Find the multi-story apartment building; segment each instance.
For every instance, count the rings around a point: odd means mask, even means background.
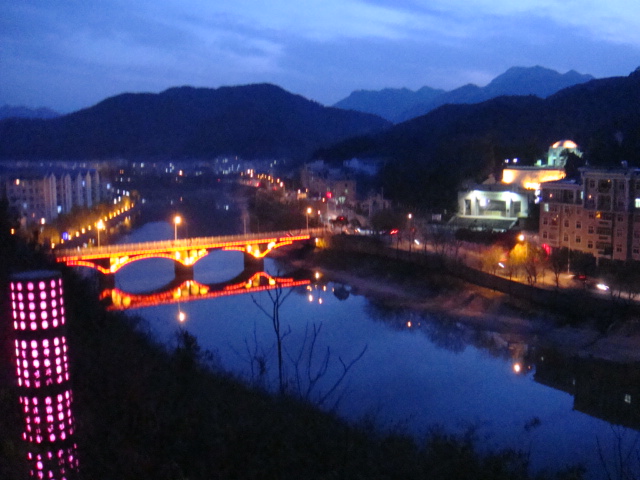
[[[104,185],[97,169],[72,169],[57,167],[38,167],[36,168],[7,168],[0,172],[0,197],[6,197],[13,208],[19,213],[24,226],[47,223],[54,219],[60,214],[69,213],[73,207],[90,207],[109,197],[110,187],[108,183]]]
[[[71,174],[72,180],[73,203],[78,206],[90,208],[93,204],[92,193],[93,189],[91,176],[89,171],[83,170],[75,171]]]
[[[56,178],[57,209],[58,214],[65,214],[70,212],[74,203],[73,202],[73,198],[71,177],[68,171],[60,169],[53,172]]]
[[[567,181],[563,180],[545,183],[541,185],[540,240],[553,248],[567,248],[614,260],[640,260],[640,169],[628,168],[624,165],[618,169],[597,169],[586,167],[580,168],[580,181]]]
[[[49,173],[45,174],[34,172],[26,172],[22,174],[11,176],[6,182],[6,195],[11,205],[18,209],[22,216],[26,224],[39,224],[49,222],[58,216],[57,203],[56,180],[54,175]]]

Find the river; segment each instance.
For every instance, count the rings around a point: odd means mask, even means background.
[[[283,322],[286,378],[301,381],[301,390],[309,386],[308,375],[320,370],[326,357],[328,368],[307,396],[316,401],[329,392],[341,373],[341,361],[346,364],[357,359],[335,392],[322,405],[351,421],[369,419],[382,428],[411,433],[418,441],[436,424],[450,432],[464,432],[473,427],[484,449],[511,447],[529,452],[533,469],[556,469],[579,462],[588,468],[590,479],[604,475],[598,451],[600,447],[611,469],[615,463],[618,438],[622,438],[622,450],[632,448],[639,435],[640,374],[637,368],[582,359],[567,359],[559,352],[541,351],[531,346],[528,338],[475,330],[455,321],[404,310],[389,310],[349,289],[351,287],[322,280],[297,288],[285,298],[279,313]],[[153,335],[162,342],[173,343],[177,329],[183,327],[196,336],[201,347],[211,351],[216,364],[248,381],[276,390],[275,338],[270,319],[261,309],[271,310],[270,293],[262,292],[144,308],[130,311],[145,318]],[[129,292],[143,292],[158,288],[173,280],[173,262],[163,259],[148,259],[129,265],[116,275],[116,287]],[[217,251],[195,264],[194,279],[202,283],[221,282],[235,277],[243,268],[241,253]],[[151,222],[124,237],[121,242],[173,239],[174,226],[165,222]],[[264,270],[273,275],[282,274],[280,265],[267,258]],[[309,345],[315,337],[315,350],[309,355]],[[182,324],[177,317],[181,311],[186,317]],[[313,329],[321,329],[314,338]],[[311,369],[304,367],[310,359]]]

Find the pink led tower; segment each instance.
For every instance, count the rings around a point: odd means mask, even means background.
[[[65,333],[65,314],[62,277],[56,271],[33,271],[12,275],[10,283],[11,304],[15,334],[15,354],[17,381],[20,388],[20,402],[25,422],[23,438],[28,444],[28,463],[31,479],[66,480],[73,478],[78,468],[77,447],[73,440],[75,427],[72,411],[73,396],[69,380],[68,349]]]

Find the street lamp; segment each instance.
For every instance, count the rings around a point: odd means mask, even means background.
[[[97,230],[97,246],[100,247],[100,231],[104,229],[105,229],[105,225],[102,219],[101,219],[97,222],[96,226]]]
[[[177,215],[174,218],[174,241],[177,240],[177,228],[180,223],[181,225],[182,220],[181,216]]]
[[[524,234],[520,234],[517,238],[522,243],[525,248],[525,261],[528,261],[529,259],[529,243],[530,242],[526,241],[526,238]]]
[[[306,227],[308,233],[309,231],[309,216],[312,212],[312,211],[311,207],[308,207],[306,211]]]

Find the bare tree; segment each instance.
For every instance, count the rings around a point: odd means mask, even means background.
[[[252,296],[252,301],[267,317],[271,319],[272,325],[276,338],[277,357],[278,367],[279,390],[280,394],[284,394],[286,390],[283,359],[283,340],[290,332],[290,328],[283,332],[280,317],[280,308],[283,303],[293,291],[293,288],[285,292],[281,286],[278,284],[274,290],[266,290],[271,302],[271,311],[269,312],[266,308],[256,301],[255,297]]]
[[[296,356],[288,355],[295,369],[295,380],[296,394],[302,398],[312,401],[316,404],[322,406],[336,391],[343,382],[351,369],[363,356],[368,348],[366,344],[358,355],[348,362],[343,361],[342,357],[337,357],[340,364],[340,373],[335,381],[324,391],[318,390],[318,384],[326,375],[330,365],[331,355],[330,346],[326,347],[323,357],[316,365],[314,360],[317,342],[323,325],[313,324],[313,331],[309,335],[309,324],[306,325],[303,342]]]
[[[270,301],[271,309],[265,308],[252,296],[252,301],[271,321],[276,340],[279,394],[291,393],[319,405],[325,405],[343,383],[351,369],[363,356],[367,349],[366,345],[353,359],[346,361],[341,357],[337,357],[340,369],[336,379],[331,382],[325,390],[320,390],[320,383],[328,374],[332,359],[330,347],[327,346],[322,357],[318,357],[317,345],[322,326],[313,325],[311,333],[309,329],[309,324],[306,325],[302,343],[297,353],[293,354],[284,346],[284,340],[292,332],[290,327],[284,329],[281,321],[280,308],[284,302],[293,291],[293,288],[285,292],[281,286],[267,291]],[[267,376],[267,360],[268,354],[258,347],[259,342],[254,328],[254,348],[247,347],[251,361],[252,377],[263,379]],[[285,374],[284,353],[293,367],[294,374],[291,379]]]
[[[607,454],[604,447],[601,443],[599,438],[596,438],[597,442],[599,458],[603,469],[606,476],[606,480],[640,480],[640,434],[634,433],[634,438],[630,440],[625,438],[625,431],[621,429],[611,426],[613,440],[612,444],[613,450],[611,454]]]
[[[501,263],[506,255],[505,251],[501,246],[494,245],[482,252],[481,263],[482,261],[482,269],[487,271],[495,275],[498,268],[506,268]]]
[[[547,259],[546,264],[549,268],[553,274],[555,279],[556,287],[559,287],[559,281],[561,272],[563,271],[567,263],[565,257],[562,252],[558,249],[554,249]]]

